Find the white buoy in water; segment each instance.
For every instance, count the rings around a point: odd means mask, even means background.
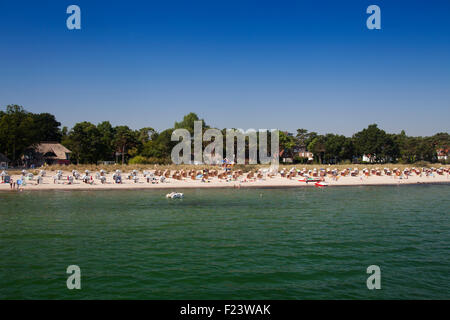
[[[184,198],[184,195],[185,194],[176,192],[172,192],[168,194],[167,193],[166,198],[174,199],[177,199]]]

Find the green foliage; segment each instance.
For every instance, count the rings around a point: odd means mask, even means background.
[[[293,160],[295,164],[307,164],[308,162],[308,158],[306,157],[301,157],[297,155],[295,156],[294,156]]]
[[[104,148],[102,141],[102,137],[99,130],[94,124],[85,121],[75,125],[61,143],[72,151],[72,155],[71,156],[72,160],[82,164],[95,163],[101,159],[101,152]]]
[[[194,133],[194,122],[197,121],[202,121],[202,124],[203,128],[207,128],[207,127],[204,120],[199,118],[196,114],[191,112],[183,117],[183,120],[180,122],[175,122],[174,127],[174,129],[187,129],[190,133],[192,137]]]
[[[100,140],[101,150],[99,150],[100,158],[99,160],[110,161],[114,159],[115,147],[114,142],[116,131],[109,121],[104,121],[96,125],[100,135]]]
[[[137,131],[137,138],[138,140],[142,145],[155,138],[156,138],[157,133],[156,132],[153,128],[149,127],[144,127],[146,128],[142,128]]]
[[[325,157],[326,147],[326,137],[322,135],[320,135],[316,137],[309,143],[308,148],[311,152],[313,152],[315,158],[321,165],[323,162]]]
[[[440,148],[447,149],[450,147],[450,135],[447,133],[438,133],[430,137],[426,138],[429,142],[431,144],[436,148]]]
[[[164,159],[169,159],[171,154],[171,150],[176,143],[171,141],[171,136],[174,129],[168,129],[163,131],[159,134],[155,134],[152,139],[144,144],[143,147],[142,155],[149,157]]]
[[[41,113],[39,114],[31,114],[33,121],[33,129],[32,129],[35,134],[35,140],[39,142],[44,141],[50,141],[61,142],[62,134],[59,128],[62,124],[56,120],[54,115],[47,113]]]
[[[61,133],[59,129],[60,124],[53,115],[47,113],[35,114],[28,112],[22,107],[17,105],[8,105],[5,112],[0,112],[0,151],[6,155],[16,164],[18,163],[25,150],[32,145],[42,141],[55,141],[59,142],[61,138]]]
[[[297,134],[295,138],[296,140],[296,145],[301,148],[307,148],[309,145],[318,135],[316,132],[308,132],[308,130],[304,129],[297,129]]]
[[[129,150],[132,148],[137,146],[139,142],[137,132],[132,131],[128,126],[119,126],[115,128],[115,136],[113,141],[113,145],[115,146],[117,152],[121,154],[122,164],[124,164]]]
[[[145,157],[140,155],[138,155],[130,159],[128,163],[131,164],[147,164],[149,163],[148,158]]]
[[[394,136],[388,134],[383,130],[379,129],[376,124],[372,124],[365,129],[353,135],[353,139],[355,150],[356,155],[360,157],[364,155],[371,155],[375,161],[380,162],[386,162],[391,161],[397,158],[399,154],[398,144],[394,143]]]
[[[290,136],[285,132],[281,131],[278,131],[279,135],[279,147],[280,151],[284,149],[283,156],[289,157],[293,158],[293,149],[296,145],[296,141],[295,141],[294,137]]]
[[[327,134],[325,137],[325,143],[324,160],[329,163],[337,163],[346,160],[351,160],[353,155],[354,149],[353,143],[352,139],[346,137],[342,135]]]
[[[158,132],[151,127],[133,130],[126,126],[113,127],[110,122],[104,121],[96,125],[89,122],[76,123],[70,130],[66,127],[60,128],[60,123],[49,113],[32,114],[19,105],[8,105],[5,111],[0,111],[0,152],[4,154],[16,164],[20,163],[22,156],[27,148],[42,141],[55,141],[60,142],[72,151],[72,162],[87,164],[114,160],[118,162],[134,164],[171,164],[171,152],[177,141],[171,141],[172,132],[179,128],[187,129],[193,136],[194,130],[194,121],[202,121],[204,130],[210,127],[194,113],[189,113],[179,122],[175,122],[174,127]],[[437,154],[438,149],[448,150],[450,146],[450,135],[446,133],[438,133],[429,137],[410,137],[403,131],[399,134],[388,134],[373,124],[349,137],[329,133],[325,135],[299,128],[295,137],[282,131],[274,133],[279,135],[279,144],[284,156],[293,158],[295,163],[307,163],[308,159],[296,152],[313,152],[316,163],[352,163],[357,156],[360,160],[363,155],[371,155],[376,162],[392,162],[429,164],[438,161]],[[226,132],[223,128],[223,152],[226,156]],[[267,140],[270,148],[271,140],[269,136]],[[245,146],[248,153],[248,138]],[[209,143],[204,142],[203,148]]]

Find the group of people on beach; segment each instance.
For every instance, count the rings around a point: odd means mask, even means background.
[[[366,184],[369,180],[378,183],[389,183],[406,181],[412,177],[417,177],[412,181],[423,182],[431,182],[421,178],[438,177],[444,177],[445,181],[450,177],[449,167],[431,168],[405,168],[401,169],[377,168],[365,168],[361,170],[354,168],[339,169],[330,167],[309,169],[299,169],[294,166],[290,169],[274,167],[245,171],[234,167],[232,163],[226,163],[216,168],[165,170],[158,169],[150,170],[132,170],[124,175],[119,169],[110,173],[102,169],[92,174],[89,170],[85,170],[83,175],[75,169],[68,173],[58,169],[53,176],[44,180],[46,174],[45,170],[30,172],[24,170],[15,179],[4,171],[0,174],[2,183],[9,183],[11,189],[21,190],[26,185],[50,184],[53,179],[53,184],[71,185],[80,183],[89,185],[120,184],[158,184],[185,182],[216,183],[234,183],[236,187],[240,187],[242,183],[262,182],[268,185],[273,184],[284,185],[286,180],[291,180],[290,185],[302,182],[324,183],[329,182],[333,184],[359,184],[353,179],[348,179],[347,177],[357,178],[360,184]],[[385,180],[388,176],[395,180]],[[371,176],[381,178],[372,180]]]
[[[15,180],[5,171],[4,170],[0,173],[1,179],[1,183],[9,183],[10,187],[10,189],[15,190],[21,191],[23,190],[23,186],[26,185],[26,179],[30,180],[33,178],[33,174],[25,172],[27,171],[22,169],[22,173],[20,177]],[[37,184],[42,183],[42,178],[38,177],[38,179],[36,179]]]
[[[23,182],[21,179],[16,180],[18,181],[13,181],[15,180],[11,178],[9,182],[10,186],[10,189],[14,190],[18,190],[19,191],[23,190],[22,186]]]

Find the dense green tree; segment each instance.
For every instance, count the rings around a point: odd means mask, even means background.
[[[96,125],[100,135],[101,150],[99,150],[100,160],[109,161],[114,159],[115,149],[114,138],[115,140],[115,129],[109,121],[104,121]]]
[[[180,122],[175,122],[174,127],[174,129],[187,129],[190,133],[192,137],[194,134],[194,122],[197,121],[202,121],[202,123],[203,129],[208,128],[204,120],[199,118],[196,114],[191,112],[183,117],[183,120]]]
[[[365,129],[353,135],[353,139],[355,148],[356,155],[360,157],[364,155],[369,155],[378,162],[395,161],[399,154],[398,145],[395,143],[393,135],[389,135],[383,130],[379,129],[376,124],[372,124]]]
[[[322,135],[318,135],[310,142],[308,146],[308,150],[313,153],[315,158],[317,159],[320,164],[324,163],[325,156],[326,150],[326,137]]]
[[[46,113],[34,114],[26,111],[23,107],[16,105],[8,105],[5,111],[0,111],[0,151],[11,159],[16,164],[20,164],[24,153],[27,148],[43,141],[60,141],[72,151],[72,161],[79,163],[94,163],[100,160],[113,160],[115,154],[120,154],[124,164],[129,157],[133,157],[133,163],[166,163],[170,161],[171,150],[177,142],[170,141],[173,130],[180,128],[187,129],[193,137],[194,129],[194,121],[202,121],[204,131],[209,128],[195,113],[189,113],[179,122],[175,122],[174,128],[167,129],[159,133],[149,126],[135,131],[126,126],[113,127],[110,122],[106,121],[100,123],[96,126],[88,122],[77,123],[70,131],[66,126],[60,130],[60,124],[53,115]],[[336,163],[371,154],[377,162],[392,161],[401,161],[405,163],[412,163],[423,160],[433,162],[437,161],[437,150],[448,150],[450,145],[450,134],[443,132],[427,137],[410,137],[403,131],[399,134],[388,134],[373,124],[349,138],[341,135],[330,134],[322,135],[303,129],[298,129],[295,137],[286,132],[278,131],[280,150],[284,151],[284,156],[294,158],[294,149],[305,148],[313,153],[317,162],[324,163]],[[223,129],[223,155],[226,156],[226,129]],[[248,137],[245,142],[247,156],[249,147]],[[267,141],[269,151],[271,142],[269,133]],[[203,147],[210,143],[203,141]],[[258,134],[258,147],[260,138]]]
[[[428,138],[428,142],[432,145],[437,149],[448,149],[450,146],[450,135],[447,133],[438,133]]]
[[[20,157],[28,147],[38,141],[36,136],[37,132],[35,131],[34,120],[32,114],[24,110],[23,107],[16,105],[8,105],[0,120],[0,143],[1,151],[12,160],[15,165],[20,161]]]
[[[436,146],[432,143],[430,143],[429,139],[420,137],[417,138],[416,156],[414,160],[414,161],[418,161],[422,160],[432,162],[437,161],[437,150]],[[444,149],[449,148],[444,145]]]
[[[85,122],[78,123],[72,128],[68,134],[64,139],[62,143],[72,151],[71,160],[80,163],[96,163],[101,157],[102,144],[101,137],[100,133],[98,129],[94,124],[85,121]]]
[[[297,129],[297,130],[296,138],[297,146],[301,148],[305,148],[307,147],[308,131],[307,129]]]
[[[308,130],[304,129],[297,129],[297,133],[295,138],[296,140],[297,147],[301,148],[305,148],[307,151],[309,144],[319,135],[315,132],[308,132]]]
[[[154,134],[152,137],[152,140],[147,141],[144,145],[142,155],[149,157],[164,159],[166,160],[170,158],[172,148],[177,142],[171,142],[171,136],[174,129],[167,129],[158,134]]]
[[[156,137],[156,130],[150,127],[145,127],[140,129],[137,132],[137,138],[140,143],[144,144]]]
[[[69,130],[67,126],[64,126],[61,130],[61,140],[65,138],[66,137],[67,137]]]
[[[127,126],[117,126],[115,129],[114,145],[117,152],[121,153],[122,160],[122,164],[124,164],[126,155],[129,150],[137,145],[138,141],[136,133]]]
[[[294,156],[294,149],[296,145],[296,141],[293,136],[289,135],[285,132],[281,131],[279,131],[279,147],[280,151],[283,151],[283,156],[293,158]]]
[[[62,134],[60,130],[61,123],[56,120],[54,115],[47,113],[41,113],[39,114],[32,114],[33,122],[33,129],[35,139],[37,142],[46,141],[50,141],[61,142]]]
[[[324,140],[325,147],[324,158],[325,162],[330,163],[337,163],[344,160],[352,160],[353,152],[353,144],[351,139],[344,136],[343,135],[327,134]]]

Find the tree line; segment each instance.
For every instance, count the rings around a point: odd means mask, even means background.
[[[295,155],[294,151],[299,149],[308,151],[313,153],[314,163],[331,164],[354,162],[363,162],[363,157],[367,162],[382,163],[414,163],[419,161],[438,162],[438,150],[443,150],[447,152],[450,145],[450,135],[447,133],[438,133],[432,136],[424,137],[419,137],[407,136],[403,129],[400,134],[390,134],[381,129],[375,124],[371,124],[366,128],[354,134],[350,137],[330,133],[323,135],[318,134],[315,132],[309,132],[305,129],[298,129],[296,135],[289,135],[284,132],[280,134],[280,148],[285,148],[292,156],[295,162],[306,162],[307,159],[303,159]]]
[[[204,130],[209,129],[208,125],[194,113],[189,113],[179,122],[175,122],[173,127],[159,132],[150,127],[134,130],[124,125],[114,126],[107,120],[96,125],[86,121],[77,123],[70,129],[62,126],[51,113],[32,113],[17,105],[8,105],[5,111],[0,111],[0,152],[7,156],[16,165],[21,163],[24,152],[30,147],[44,141],[54,141],[59,142],[72,151],[71,162],[83,164],[104,161],[113,161],[117,163],[144,164],[171,164],[171,150],[177,142],[171,141],[172,132],[176,129],[183,128],[193,134],[195,121],[202,121]],[[311,152],[314,157],[314,162],[323,164],[330,163],[361,162],[363,155],[372,162],[390,162],[413,163],[419,161],[438,162],[437,150],[442,149],[447,150],[450,145],[450,137],[448,133],[440,133],[427,137],[417,137],[407,136],[403,130],[400,134],[390,134],[373,124],[349,137],[330,133],[323,135],[298,128],[296,135],[279,130],[279,143],[284,157],[288,157],[297,163],[303,163],[309,160],[299,156],[299,152]],[[222,129],[225,138],[226,129]]]

